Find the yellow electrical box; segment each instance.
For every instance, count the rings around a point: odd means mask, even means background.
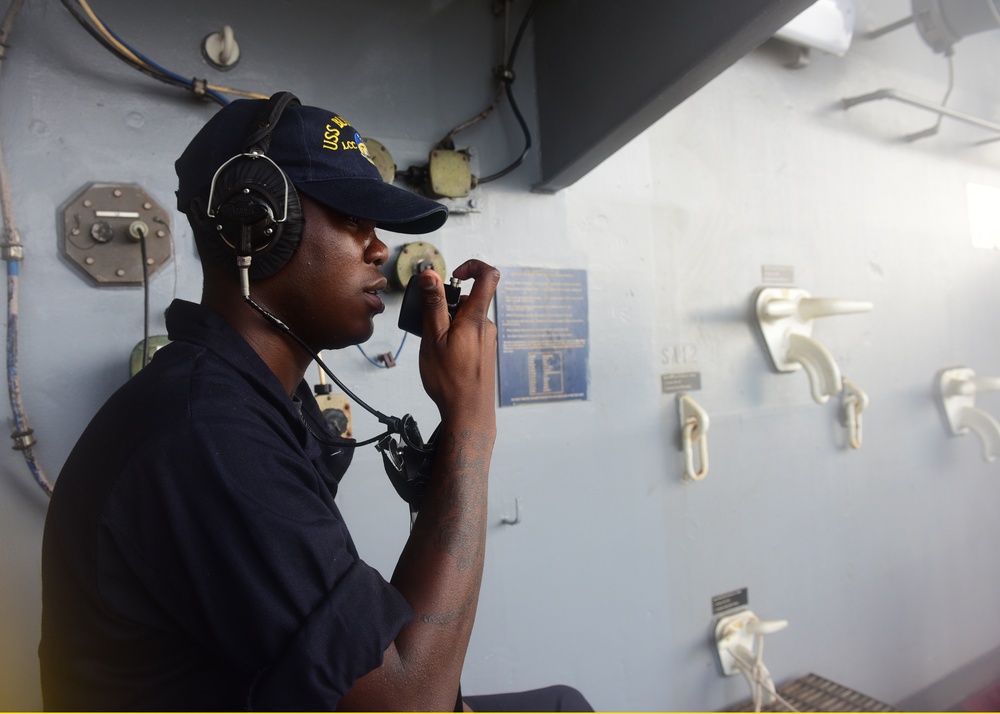
[[[429,168],[430,189],[437,197],[458,198],[467,196],[473,188],[473,180],[471,170],[469,154],[464,152],[440,149],[436,149],[430,153]]]

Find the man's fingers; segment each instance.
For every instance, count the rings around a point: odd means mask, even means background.
[[[461,280],[473,279],[474,283],[469,295],[463,300],[462,313],[471,317],[486,317],[500,278],[500,272],[495,267],[478,260],[469,260],[455,269],[453,275]]]
[[[411,278],[419,281],[421,292],[423,328],[424,337],[436,338],[447,331],[450,323],[450,317],[448,313],[443,282],[434,270],[428,269]]]

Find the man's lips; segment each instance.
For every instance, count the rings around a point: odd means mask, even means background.
[[[379,293],[385,289],[387,284],[387,281],[384,279],[364,290],[365,297],[375,310],[382,312],[385,306],[379,295]]]

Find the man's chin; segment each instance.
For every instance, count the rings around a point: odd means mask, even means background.
[[[362,346],[371,339],[374,333],[374,324],[371,320],[366,330],[360,331],[351,336],[348,336],[338,339],[328,347],[323,349],[337,350],[357,346]]]

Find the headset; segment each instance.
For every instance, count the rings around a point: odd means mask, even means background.
[[[279,92],[266,101],[252,124],[242,152],[225,161],[215,172],[210,187],[206,214],[215,224],[215,230],[227,248],[235,253],[244,297],[249,297],[249,279],[260,279],[274,274],[285,264],[298,247],[301,237],[302,213],[298,195],[288,177],[267,154],[274,128],[288,106],[302,103],[290,92]]]
[[[388,416],[369,406],[342,383],[313,349],[281,320],[255,301],[250,294],[250,281],[270,276],[282,268],[300,244],[303,219],[298,194],[288,177],[267,154],[273,131],[287,106],[302,103],[290,92],[279,92],[266,101],[253,123],[242,152],[225,161],[216,171],[211,182],[206,212],[225,246],[235,254],[244,300],[273,326],[297,342],[344,393],[386,426],[385,433],[352,445],[356,447],[374,443],[382,455],[386,473],[400,497],[410,505],[411,515],[417,511],[426,489],[436,447],[438,428],[426,442],[422,439],[416,422],[409,413],[401,417]],[[352,446],[317,433],[306,423],[306,427],[319,442],[340,447]]]

